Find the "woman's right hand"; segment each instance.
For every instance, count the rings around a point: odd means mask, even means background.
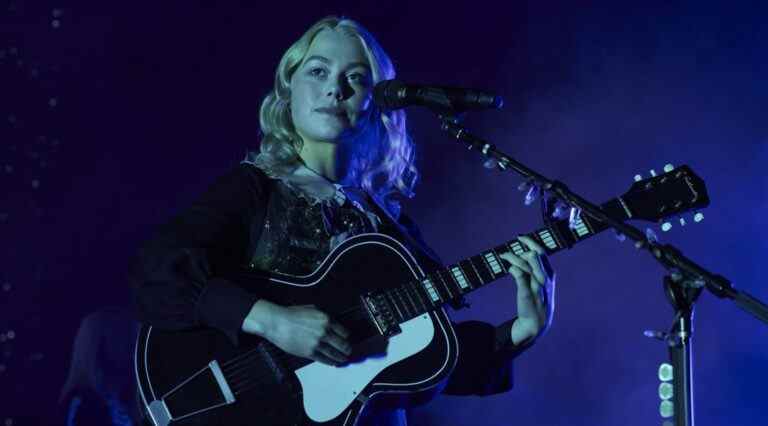
[[[328,365],[337,366],[346,364],[352,351],[352,347],[348,342],[349,332],[341,325],[333,320],[325,313],[317,309],[312,305],[290,306],[281,306],[261,299],[254,306],[243,324],[243,331],[261,335],[287,353],[297,356],[311,359]],[[248,323],[252,324],[259,323],[258,330],[249,330]]]

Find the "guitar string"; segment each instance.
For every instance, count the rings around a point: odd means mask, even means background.
[[[357,320],[362,319],[367,319],[366,313],[358,306],[356,306],[340,312],[339,318],[342,318],[351,316],[353,317],[349,319]],[[248,351],[222,364],[222,368],[228,367],[234,363],[237,363],[243,357],[248,355],[250,351]],[[411,286],[416,283],[407,283]]]
[[[242,374],[250,372],[247,368],[241,369],[250,365],[252,367],[263,367],[258,364],[248,364],[258,353],[258,348],[254,348],[232,359],[222,363],[222,369],[226,374],[230,376],[230,386],[236,394],[244,392],[259,384],[261,379],[265,377],[274,376],[274,373],[270,372],[256,376],[249,374]],[[391,289],[396,294],[402,298],[401,291],[403,291],[408,300],[412,304],[416,311],[419,311],[418,307],[411,296],[410,290],[418,297],[414,298],[425,308],[427,308],[422,299],[426,295],[421,295],[415,286],[416,282],[412,282],[400,287],[395,287]],[[290,367],[294,364],[298,365],[303,362],[312,362],[311,360],[292,356],[292,355],[280,351],[270,354]],[[367,315],[358,306],[345,310],[340,313],[340,317],[349,316],[356,317],[360,319],[367,319]],[[405,300],[403,300],[402,306],[407,310]]]
[[[235,394],[241,394],[263,383],[263,379],[274,377],[274,372],[270,371],[259,374],[247,374],[254,371],[247,368],[237,371],[241,367],[246,366],[257,349],[253,349],[240,356],[226,362],[226,375],[230,377],[228,381],[231,388]],[[294,356],[281,351],[269,354],[273,356],[287,368],[293,370],[294,366],[306,365],[314,360]],[[350,316],[360,319],[368,319],[366,313],[359,307],[355,307],[342,312]],[[416,294],[419,301],[418,294],[413,282],[401,287],[394,288],[393,291],[397,292],[404,291],[406,296],[411,299],[411,295],[408,290],[408,286]],[[264,372],[264,367],[258,364],[252,364],[252,366]],[[414,308],[418,308],[416,304],[410,300]]]
[[[253,379],[257,384],[266,378],[275,376],[271,370],[263,374],[253,375],[249,369],[242,367],[255,366],[259,365],[248,362],[253,360],[254,356],[258,354],[258,348],[254,348],[222,364],[222,370],[230,383],[231,388],[238,387]],[[298,366],[306,362],[308,363],[313,362],[312,360],[294,356],[281,351],[269,353],[276,358],[280,362],[287,365],[291,370],[294,366]],[[365,315],[357,315],[358,318],[365,318]],[[352,314],[358,314],[353,311]]]
[[[246,385],[235,392],[239,393],[251,388],[248,384],[249,382],[257,384],[265,378],[275,376],[271,370],[254,376],[253,368],[247,368],[259,365],[251,363],[258,353],[258,348],[254,348],[241,354],[236,357],[221,364],[222,370],[229,379],[231,389],[239,388],[244,385]],[[279,362],[291,369],[295,366],[305,365],[313,360],[293,356],[282,351],[278,351],[270,354]],[[420,298],[416,286],[418,282],[409,282],[402,286],[390,289],[396,292],[404,292],[414,308],[418,308],[411,295],[416,293],[416,298],[425,309],[427,309]],[[340,312],[339,318],[345,318],[355,320],[368,319],[367,313],[360,308],[360,306],[356,306]],[[403,306],[406,306],[403,300]]]
[[[274,377],[274,373],[270,371],[264,374],[255,375],[243,374],[248,372],[247,368],[246,370],[239,371],[239,375],[233,375],[229,380],[230,387],[234,394],[238,395],[248,391],[262,384],[264,378]],[[286,365],[289,369],[293,369],[293,366],[306,365],[314,360],[294,356],[281,351],[270,354]],[[344,312],[353,311],[349,314],[358,314],[358,317],[367,319],[367,315],[357,307]],[[228,366],[232,368],[244,361],[237,361],[237,358],[243,358],[241,356],[227,362]],[[263,366],[256,364],[253,367],[259,367],[263,370]],[[291,392],[293,396],[299,396],[295,392]],[[254,353],[256,349],[249,351]]]
[[[243,358],[247,356],[257,349],[252,349],[240,355],[221,364],[222,369],[227,369],[233,366],[239,362]],[[340,318],[344,318],[348,320],[357,320],[362,319],[367,317],[361,310],[357,309],[350,309],[346,315],[338,317]],[[285,352],[279,352],[274,355],[281,355]]]
[[[232,382],[232,387],[237,387],[251,380],[258,382],[267,377],[274,376],[273,372],[269,371],[265,374],[260,374],[256,376],[251,373],[254,371],[247,368],[259,349],[255,348],[222,364],[222,369]],[[294,356],[281,351],[272,354],[278,362],[285,364],[290,368],[301,366],[313,361],[309,359]],[[366,313],[357,307],[342,312],[347,312],[347,317],[351,316],[354,319],[367,319]],[[411,286],[416,283],[409,283],[413,292],[418,292]],[[409,290],[403,289],[407,295]],[[412,306],[416,307],[415,302]]]

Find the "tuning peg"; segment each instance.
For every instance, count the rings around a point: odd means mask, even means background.
[[[647,240],[652,243],[656,243],[659,241],[658,237],[654,231],[650,228],[646,228],[646,232],[645,232]]]
[[[704,217],[703,213],[699,212],[697,212],[694,216],[694,222],[698,223],[702,221],[703,221]]]
[[[623,234],[615,230],[614,229],[614,234],[616,239],[620,242],[624,242],[626,240],[626,236]]]
[[[666,173],[670,172],[674,170],[674,166],[671,164],[666,164],[663,169],[665,173]]]
[[[531,187],[532,183],[531,180],[520,183],[517,188],[519,192],[520,191],[526,191]]]
[[[655,171],[655,169],[651,169],[650,172],[650,173],[652,177],[656,177],[657,175]]]
[[[534,185],[531,185],[525,197],[525,198],[524,202],[525,206],[529,206],[536,200],[539,190],[538,186]]]
[[[654,330],[644,330],[643,335],[649,338],[653,338],[657,339],[661,341],[665,341],[669,338],[669,334],[666,332]]]
[[[639,174],[638,174],[634,176],[634,181],[637,182],[641,181],[643,179],[641,175]]]
[[[571,230],[575,230],[579,224],[577,223],[581,221],[580,219],[581,209],[579,208],[573,207],[570,209],[569,220],[569,227]]]
[[[483,167],[487,169],[494,169],[497,165],[498,164],[496,160],[492,158],[485,160],[483,164]]]
[[[684,217],[680,217],[679,219],[680,223],[681,226],[685,226],[686,225],[686,221]]]
[[[661,225],[661,228],[663,232],[667,232],[672,228],[672,224],[670,222],[666,222]]]
[[[552,217],[555,219],[564,219],[567,215],[568,205],[559,200],[555,202],[555,207],[552,213]]]

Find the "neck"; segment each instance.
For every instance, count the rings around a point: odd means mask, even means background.
[[[305,140],[299,155],[306,166],[322,176],[334,182],[338,181],[337,170],[337,152],[338,146],[334,143],[317,142]]]

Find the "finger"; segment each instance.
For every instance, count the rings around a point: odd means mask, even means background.
[[[519,238],[529,249],[537,253],[541,264],[541,268],[548,278],[554,276],[554,271],[545,252],[544,248],[533,239],[522,234]]]
[[[321,343],[325,343],[337,351],[347,356],[351,354],[352,350],[351,346],[345,339],[334,333],[328,333],[321,339]]]
[[[545,311],[547,300],[547,292],[545,286],[538,280],[542,278],[541,271],[537,271],[536,260],[534,259],[526,264],[529,268],[534,268],[534,274],[527,274],[528,277],[533,276],[535,277],[533,278],[518,284],[518,306],[522,303],[528,302],[528,306],[536,307],[537,313]],[[529,254],[524,254],[523,258],[532,258],[538,256],[532,252]]]
[[[524,253],[520,256],[527,264],[532,272],[530,273],[533,275],[535,283],[539,285],[543,284],[546,280],[542,267],[540,260],[539,261],[540,256],[533,251],[529,251]]]
[[[517,312],[519,317],[531,319],[540,317],[542,309],[539,299],[531,290],[530,286],[524,285],[518,285],[516,298],[517,300]]]
[[[312,354],[311,359],[327,365],[336,367],[341,365],[342,363],[338,362],[319,350]]]
[[[331,330],[338,335],[345,339],[349,337],[350,333],[346,328],[337,322],[333,321],[330,324]]]
[[[316,350],[316,354],[321,354],[333,360],[337,364],[343,364],[348,361],[348,357],[343,353],[336,348],[325,342],[320,342]]]
[[[528,236],[524,235],[519,235],[518,238],[521,242],[531,250],[540,255],[545,255],[546,253],[545,249],[537,242],[532,238]]]
[[[518,284],[517,290],[517,294],[518,302],[522,302],[531,303],[535,302],[535,294],[532,290],[530,285],[522,284]],[[516,274],[520,276],[528,276],[525,273],[515,266],[512,266],[513,274],[514,275]]]
[[[524,272],[530,274],[531,272],[529,264],[522,258],[510,252],[503,252],[498,256],[510,263],[510,264],[515,266]],[[514,272],[508,268],[508,269],[509,274]]]

